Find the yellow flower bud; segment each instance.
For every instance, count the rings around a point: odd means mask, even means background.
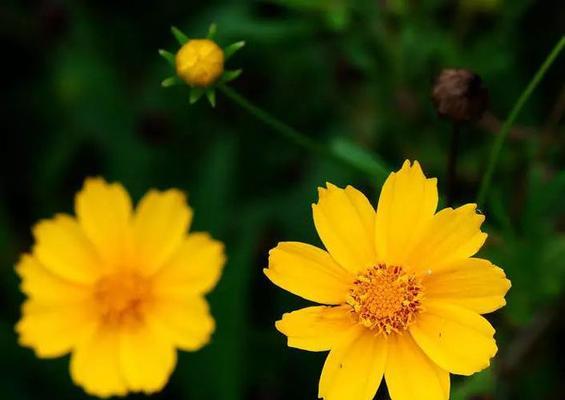
[[[207,39],[192,39],[183,45],[176,55],[176,70],[178,76],[191,86],[196,87],[208,87],[215,83],[222,75],[224,70],[224,55],[223,51],[214,41]]]

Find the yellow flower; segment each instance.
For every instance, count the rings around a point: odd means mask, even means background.
[[[195,351],[207,343],[214,329],[214,323],[204,296],[218,282],[225,259],[223,245],[205,233],[187,233],[192,217],[192,211],[187,205],[185,196],[178,190],[148,191],[134,212],[129,195],[120,184],[108,184],[100,178],[87,180],[75,200],[76,217],[60,214],[51,219],[39,222],[33,229],[35,241],[31,254],[24,255],[16,268],[22,280],[21,289],[28,297],[23,305],[21,318],[16,327],[20,344],[34,349],[39,358],[52,358],[71,353],[70,368],[72,379],[88,393],[102,397],[138,392],[152,393],[163,388],[174,368],[176,361],[176,349]]]
[[[505,305],[504,297],[510,286],[503,271],[486,260],[472,257],[482,247],[487,235],[479,230],[485,216],[477,214],[475,204],[468,204],[455,209],[447,208],[436,213],[438,198],[436,179],[426,179],[418,163],[406,161],[400,171],[391,174],[383,186],[376,211],[364,195],[351,186],[341,189],[331,184],[319,189],[319,202],[313,205],[314,224],[327,251],[300,242],[283,242],[270,252],[269,267],[264,272],[273,283],[308,300],[323,304],[284,314],[276,324],[277,329],[287,336],[289,346],[310,351],[329,351],[319,382],[319,396],[327,400],[369,400],[373,398],[384,376],[392,400],[445,400],[449,398],[450,374],[470,375],[487,367],[497,350],[492,326],[480,315],[491,312]]]
[[[167,87],[187,83],[190,87],[190,104],[194,104],[205,94],[212,107],[216,105],[216,87],[232,81],[240,75],[243,70],[224,70],[224,63],[245,45],[244,41],[235,42],[222,49],[214,40],[217,30],[216,24],[210,24],[207,39],[191,39],[175,26],[171,27],[171,31],[181,46],[175,55],[163,49],[159,49],[159,54],[175,69],[176,75],[168,77],[162,81],[162,86]]]
[[[176,68],[178,76],[191,86],[196,87],[207,87],[215,83],[222,75],[224,71],[224,52],[215,42],[209,39],[193,39],[185,43],[176,54]]]

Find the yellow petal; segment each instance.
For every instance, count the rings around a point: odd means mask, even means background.
[[[312,206],[314,221],[317,231],[325,247],[337,263],[351,272],[356,273],[375,264],[377,260],[374,245],[374,227],[375,213],[373,208],[367,199],[362,193],[350,186],[342,189],[328,183],[327,188],[319,188],[319,202]]]
[[[376,336],[366,329],[358,326],[354,333],[331,350],[325,362],[319,385],[319,397],[328,400],[369,400],[373,399],[381,383],[387,357],[387,340],[381,336]]]
[[[163,192],[153,190],[148,192],[142,199],[136,211],[133,225],[136,256],[138,260],[143,263],[144,273],[151,274],[157,271],[169,259],[182,243],[192,218],[192,210],[188,207],[185,195],[178,190],[171,189]]]
[[[314,246],[296,242],[282,242],[269,252],[269,267],[263,271],[271,281],[278,286],[290,292],[309,300],[324,304],[343,304],[353,281],[353,276],[336,263],[328,253]]]
[[[275,326],[282,333],[288,337],[288,346],[310,351],[328,351],[336,342],[340,341],[343,335],[354,326],[354,322],[351,317],[350,312],[351,308],[348,306],[332,307],[326,306],[316,306],[301,309],[290,313],[284,313],[282,319],[276,322]]]
[[[173,371],[176,363],[176,352],[171,343],[167,338],[160,336],[151,330],[149,326],[143,326],[132,330],[125,329],[120,333],[119,354],[120,364],[123,375],[129,389],[133,391],[141,391],[147,394],[153,393],[159,391],[164,387]]]
[[[433,273],[438,271],[453,263],[473,256],[483,245],[487,235],[479,230],[484,219],[483,215],[477,214],[475,204],[468,204],[455,209],[447,208],[436,214],[425,229],[421,240],[407,258],[407,265],[414,270],[429,270]]]
[[[424,283],[426,290],[426,297],[432,299],[464,307],[481,314],[492,312],[502,307],[506,304],[504,297],[511,285],[502,269],[493,265],[487,260],[475,258],[469,258],[455,263],[438,272],[426,276]]]
[[[74,282],[90,284],[96,280],[101,273],[99,259],[92,245],[86,237],[80,227],[74,219],[67,215],[57,215],[54,219],[39,222],[33,229],[36,244],[33,249],[33,254],[43,266],[53,273],[63,278]]]
[[[422,232],[435,213],[438,201],[437,182],[436,178],[426,179],[417,160],[412,166],[407,159],[399,171],[390,174],[382,188],[376,213],[375,236],[377,253],[387,263],[393,265],[404,265],[406,254],[422,236]]]
[[[488,367],[491,359],[497,352],[497,347],[493,337],[495,331],[488,321],[475,312],[456,306],[434,302],[427,300],[426,309],[409,328],[414,339],[430,359],[449,372],[464,375],[470,375]]]
[[[46,306],[35,301],[27,300],[22,307],[22,317],[15,327],[19,337],[18,341],[21,346],[32,348],[38,357],[45,358],[58,357],[64,355],[73,349],[76,344],[80,342],[82,338],[94,329],[96,320],[91,315],[85,303],[77,303],[60,306]]]
[[[102,259],[108,264],[116,266],[127,262],[131,248],[131,235],[130,228],[132,207],[130,197],[122,185],[115,183],[109,184],[101,178],[90,178],[85,181],[83,189],[78,193],[75,199],[75,210],[79,222],[86,235],[95,246]]]
[[[121,371],[119,361],[119,331],[102,326],[80,344],[71,355],[70,369],[73,381],[91,395],[105,398],[115,395],[125,395],[128,391],[126,382]]]
[[[410,336],[409,334],[405,333],[401,335],[391,335],[388,339],[389,345],[387,363],[385,371],[385,378],[389,394],[392,400],[449,400],[450,384],[449,373],[438,366],[429,359],[422,351]]]
[[[209,342],[211,336],[215,328],[215,324],[214,320],[210,314],[208,305],[205,299],[198,297],[194,297],[191,299],[187,299],[181,302],[159,299],[155,304],[153,308],[147,315],[148,322],[158,334],[166,338],[177,347],[183,350],[190,351],[198,350]]]
[[[30,299],[35,300],[45,305],[61,305],[80,302],[86,299],[89,295],[89,287],[84,285],[73,282],[54,274],[41,265],[37,259],[31,255],[25,254],[16,267],[17,274],[22,278],[21,289]]]
[[[214,240],[206,233],[193,233],[187,237],[173,256],[158,273],[154,279],[157,296],[164,296],[168,298],[178,298],[182,299],[188,296],[207,293],[215,286],[219,279],[226,259],[224,251],[224,246],[221,242]]]

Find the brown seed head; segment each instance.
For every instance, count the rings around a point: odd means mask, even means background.
[[[488,92],[481,79],[477,74],[465,69],[444,69],[435,80],[432,92],[432,100],[439,116],[457,123],[475,121],[481,118],[488,106]]]

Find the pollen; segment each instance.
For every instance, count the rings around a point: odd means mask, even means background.
[[[214,41],[207,39],[193,39],[183,45],[176,55],[176,68],[178,76],[191,86],[196,87],[208,87],[215,83],[222,75],[224,71],[224,55],[223,51]]]
[[[404,272],[403,267],[380,264],[370,268],[358,275],[350,290],[347,302],[352,308],[352,315],[360,324],[379,334],[387,335],[404,331],[410,325],[421,310],[421,301],[423,296],[421,284],[415,275]]]
[[[127,271],[104,277],[97,282],[94,288],[94,300],[102,322],[107,325],[112,326],[136,326],[143,322],[145,311],[151,300],[151,285],[149,280],[135,273]]]

